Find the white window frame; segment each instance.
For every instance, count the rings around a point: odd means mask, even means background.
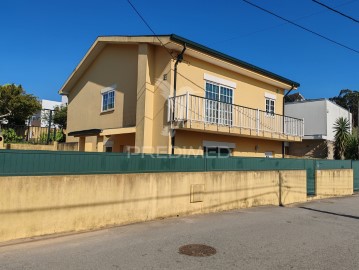
[[[103,89],[101,92],[102,97],[101,100],[101,112],[107,112],[115,110],[115,88],[111,87],[110,87]],[[108,94],[113,93],[113,107],[111,108],[104,109],[104,99],[105,95],[110,95]],[[107,105],[108,107],[108,104]]]
[[[265,110],[266,116],[269,116],[274,117],[275,115],[275,101],[277,100],[267,97],[265,99]],[[271,102],[273,102],[273,110],[274,111],[270,110],[272,105]],[[267,100],[269,103],[268,108],[269,106],[269,110],[267,110]]]
[[[231,105],[231,109],[230,114],[231,114],[230,123],[223,123],[223,120],[228,121],[228,119],[223,118],[219,118],[219,114],[221,113],[221,110],[217,110],[217,114],[216,121],[208,121],[207,118],[207,113],[206,106],[204,106],[204,110],[205,120],[207,123],[224,125],[227,126],[232,126],[233,124],[233,108],[234,102],[235,88],[232,87],[237,85],[233,84],[230,87],[228,81],[226,81],[226,84],[221,83],[217,82],[206,79],[204,80],[204,84],[205,96],[206,104],[208,104],[207,102],[220,102],[221,90],[221,88],[225,88],[231,90],[232,94],[232,98],[231,103],[227,103]],[[218,100],[209,100],[207,101],[206,96],[206,89],[207,83],[218,86],[219,88],[218,96]],[[207,78],[206,75],[205,78]]]
[[[221,85],[227,87],[234,89],[236,89],[237,84],[234,82],[221,78],[217,77],[213,75],[204,73],[204,80],[207,81],[213,82]]]

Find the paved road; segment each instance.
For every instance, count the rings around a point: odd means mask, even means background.
[[[342,269],[359,269],[359,195],[348,198],[328,199],[285,208],[277,207],[263,207],[204,215],[175,218],[125,226],[87,233],[7,246],[0,247],[0,269],[150,269]],[[179,247],[191,243],[207,244],[217,249],[217,254],[210,257],[191,257],[177,253]]]

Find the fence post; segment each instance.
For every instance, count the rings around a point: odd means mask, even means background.
[[[30,137],[30,129],[31,121],[31,117],[29,117],[27,126],[27,130],[26,139],[24,140],[29,141]]]
[[[50,111],[48,125],[48,133],[47,140],[47,144],[49,144],[50,140],[51,130],[52,114],[52,110],[48,110]]]
[[[54,126],[54,130],[53,139],[54,143],[56,140],[56,135],[57,131],[56,126]]]
[[[282,171],[278,170],[278,174],[279,180],[278,178],[279,192],[278,196],[279,202],[279,206],[283,206],[282,199],[282,189],[283,181],[282,177],[283,177],[281,172]]]

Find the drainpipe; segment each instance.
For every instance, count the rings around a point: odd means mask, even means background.
[[[177,79],[177,65],[183,61],[183,56],[186,49],[186,43],[184,43],[183,46],[184,46],[182,51],[181,52],[177,57],[174,67],[174,83],[173,102],[173,106],[172,119],[174,122],[175,117],[176,101],[176,97]],[[172,150],[172,155],[174,155],[175,145],[175,130],[173,127],[172,132],[171,142]],[[188,104],[187,105],[188,107]]]
[[[291,88],[292,89],[289,89],[287,93],[284,95],[283,100],[283,124],[282,122],[283,126],[283,135],[285,131],[285,100],[286,96],[288,96],[292,90],[293,90],[295,86],[292,83]],[[285,143],[283,140],[282,145],[282,158],[286,157],[285,156]]]

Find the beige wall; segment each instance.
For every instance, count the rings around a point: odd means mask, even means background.
[[[107,45],[87,70],[71,91],[69,95],[68,114],[68,132],[83,130],[100,128],[101,129],[134,126],[136,119],[136,100],[137,78],[137,64],[138,46],[134,45]],[[101,112],[102,100],[101,90],[116,84],[115,99],[115,110],[103,113]],[[68,141],[74,140],[69,137]]]
[[[171,93],[171,82],[172,78],[171,65],[171,59],[166,50],[161,47],[142,44],[139,47],[138,71],[137,106],[136,139],[136,147],[146,153],[160,152],[164,149],[168,154],[170,147],[169,130],[167,120],[167,99]],[[163,79],[166,73],[167,79]],[[158,152],[158,147],[162,149]]]
[[[128,151],[126,149],[127,147],[134,148],[135,146],[135,135],[134,133],[132,134],[128,134],[116,135],[112,136],[114,141],[113,152],[124,152]]]
[[[61,151],[77,151],[78,149],[78,144],[76,143],[60,143],[54,142],[53,144],[49,145],[43,145],[23,144],[5,144],[5,148],[7,149],[20,150],[32,150]]]
[[[316,198],[321,198],[338,196],[353,195],[353,169],[339,169],[337,170],[317,170],[315,174],[316,180]]]
[[[162,153],[171,153],[171,148],[169,132],[171,127],[167,121],[167,99],[171,94],[171,87],[173,79],[173,71],[171,68],[173,64],[167,52],[161,47],[157,47],[155,50],[155,67],[154,65],[155,73],[155,85],[154,89],[153,112],[153,119],[152,142],[154,147],[160,146],[162,150],[156,150],[153,152]],[[164,80],[164,75],[167,75],[167,80]]]
[[[300,170],[296,171],[279,171],[280,190],[281,198],[280,200],[282,205],[285,205],[307,201],[307,191],[306,170]]]
[[[154,53],[154,47],[147,44],[140,44],[138,47],[138,67],[137,84],[136,127],[136,146],[141,149],[140,152],[149,153],[153,152],[148,148],[152,146],[153,122],[153,111],[154,89]]]
[[[275,112],[278,114],[283,114],[283,97],[284,89],[280,89],[263,82],[256,80],[223,68],[214,65],[192,57],[185,55],[184,60],[186,61],[178,66],[178,95],[184,94],[188,91],[192,94],[203,96],[205,95],[204,87],[205,89],[204,73],[210,74],[220,78],[234,82],[238,85],[234,91],[234,104],[257,109],[265,110],[265,92],[275,95],[277,98],[275,104]]]
[[[282,158],[282,142],[278,141],[265,140],[248,138],[244,137],[232,136],[209,133],[193,132],[189,131],[177,130],[176,133],[176,145],[175,154],[186,154],[203,155],[203,141],[215,141],[220,142],[235,143],[236,147],[233,151],[233,156],[265,157],[264,152],[273,152],[273,156],[277,158]]]
[[[91,136],[83,137],[79,140],[78,147],[79,151],[92,152],[105,152],[106,145],[106,141],[111,142],[112,152],[124,152],[128,148],[135,149],[135,133],[130,133],[126,134],[122,134],[107,136]]]
[[[4,145],[6,149],[19,150],[32,150],[51,151],[57,151],[58,144],[56,141],[54,144],[48,145],[42,145],[24,144],[6,144]]]
[[[291,196],[291,190],[288,186],[293,185],[296,190],[306,182],[305,171],[289,171],[281,176],[281,181],[287,185],[283,195],[279,196],[279,185],[280,173],[276,171],[263,171],[259,172],[213,172],[179,173],[135,174],[107,175],[12,177],[0,177],[0,242],[20,238],[57,233],[96,229],[106,226],[117,225],[149,220],[164,217],[221,211],[263,205],[279,205],[279,198],[283,197],[283,203],[296,201]]]
[[[265,111],[265,93],[269,93],[276,96],[276,113],[282,114],[283,94],[284,90],[219,67],[185,55],[185,62],[178,65],[177,95],[185,94],[187,91],[192,94],[202,96],[206,95],[204,89],[205,85],[204,74],[207,73],[237,83],[237,87],[234,91],[234,103],[248,107],[257,108]],[[281,157],[282,153],[282,143],[279,141],[274,141],[222,135],[213,133],[205,133],[176,130],[176,154],[203,154],[202,147],[202,140],[208,140],[230,142],[236,142],[238,145],[233,154],[236,156],[258,156],[263,157],[265,152],[274,152],[275,157]],[[173,95],[173,88],[171,92],[169,84],[173,86],[173,77],[169,76],[173,74],[174,62],[169,65],[169,59],[155,57],[155,62],[156,67],[160,66],[159,73],[156,69],[155,76],[156,85],[153,100],[153,123],[152,144],[153,152],[162,153],[171,153],[171,139],[169,135],[170,127],[167,122],[167,107],[166,99],[169,95]],[[155,49],[155,56],[162,55],[166,56],[166,52],[161,48]],[[168,74],[167,81],[163,81],[163,74]],[[193,148],[197,150],[188,151],[189,148]],[[158,59],[163,59],[159,66],[160,60]]]
[[[334,152],[333,147],[333,143],[329,141],[323,140],[304,140],[301,142],[290,142],[289,145],[289,149],[288,154],[292,156],[305,157],[314,158],[333,159],[333,154]]]
[[[83,139],[83,142],[80,141],[79,145],[80,143],[79,149],[80,151],[91,152],[98,152],[97,137],[98,136],[86,136],[88,137],[84,137],[80,138]],[[83,151],[82,149],[83,146]]]
[[[75,143],[59,143],[57,148],[59,152],[60,151],[78,151],[78,143],[74,142]]]

